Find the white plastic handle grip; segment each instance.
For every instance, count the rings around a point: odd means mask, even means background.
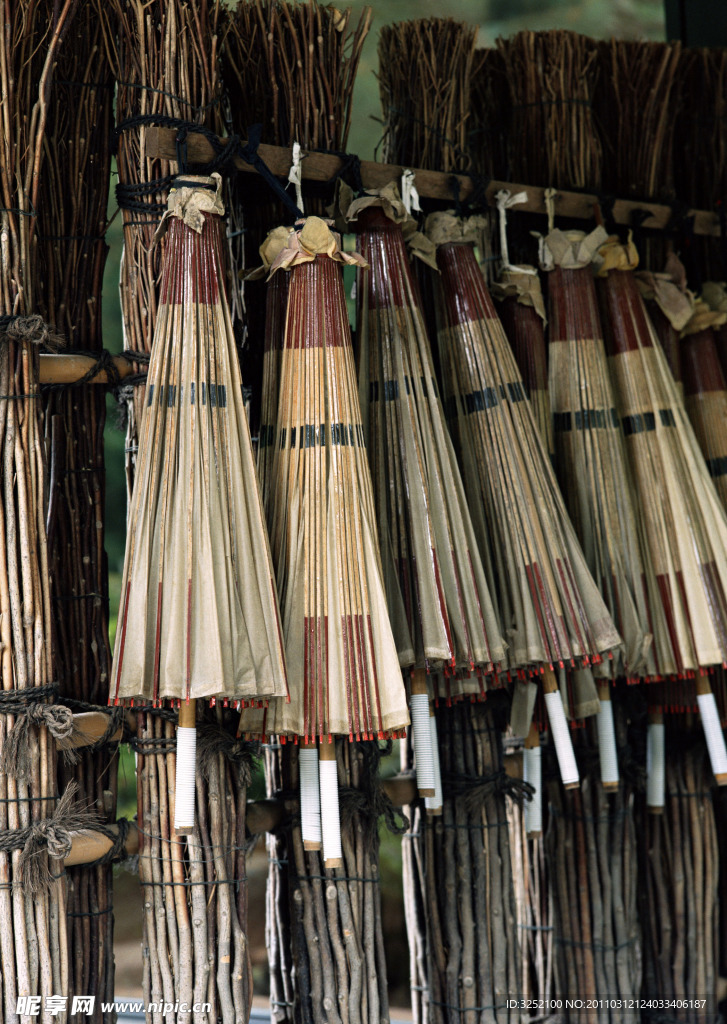
[[[429,718],[431,747],[434,765],[435,793],[434,797],[425,797],[425,808],[430,811],[438,811],[442,809],[443,803],[441,776],[436,720],[435,715],[430,714]]]
[[[427,694],[411,694],[411,717],[414,739],[417,786],[420,791],[435,790],[436,786],[434,759],[432,744],[432,732],[430,723],[429,699]]]
[[[727,774],[727,750],[714,694],[710,692],[705,694],[697,694],[697,698],[703,727],[713,773],[717,776]]]
[[[560,692],[556,690],[552,692],[546,692],[544,695],[549,721],[551,735],[555,746],[562,782],[567,785],[579,782],[579,773],[572,744],[569,728],[566,720]]]
[[[524,748],[523,769],[524,781],[532,785],[535,791],[532,800],[524,802],[525,826],[526,835],[533,833],[542,833],[542,772],[541,749],[539,745],[531,748]]]
[[[601,781],[605,785],[619,783],[619,773],[613,713],[613,706],[611,700],[601,700],[597,720]]]
[[[175,798],[174,829],[193,829],[195,820],[196,762],[196,728],[177,726]]]
[[[324,864],[328,865],[332,861],[340,861],[342,856],[338,788],[337,761],[320,759],[319,764],[320,796],[320,805]]]
[[[305,848],[314,847],[319,848],[322,841],[321,820],[321,809],[319,779],[319,760],[318,749],[314,747],[306,748],[301,747],[299,751],[299,772],[302,839]]]
[[[649,723],[647,730],[647,806],[651,808],[663,808],[665,804],[665,735],[663,723]]]

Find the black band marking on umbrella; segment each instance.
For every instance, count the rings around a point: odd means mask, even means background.
[[[656,417],[654,412],[647,412],[646,413],[623,417],[622,424],[625,436],[646,432],[654,431],[656,428]],[[676,425],[674,414],[671,408],[658,410],[662,427],[675,427]]]

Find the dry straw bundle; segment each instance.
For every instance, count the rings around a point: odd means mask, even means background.
[[[510,180],[508,147],[510,119],[512,115],[505,66],[502,55],[497,48],[476,50],[471,79],[471,123],[469,127],[469,147],[472,154],[474,168],[486,177],[506,181]]]
[[[699,989],[708,999],[707,1007],[714,1003],[717,981],[718,890],[719,867],[718,834],[710,786],[710,775],[701,738],[692,744],[681,722],[678,731],[670,731],[666,739],[671,750],[678,744],[681,756],[666,759],[665,805],[661,813],[643,813],[638,823],[644,841],[639,843],[639,890],[640,916],[643,932],[643,976],[642,995],[647,998],[688,999],[690,993]],[[700,1011],[688,1008],[680,1012],[680,1019],[696,1023]]]
[[[0,755],[11,746],[12,730],[29,725],[29,711],[43,712],[56,691],[52,641],[51,591],[46,532],[47,482],[38,371],[38,347],[53,337],[38,314],[40,297],[37,238],[46,127],[56,62],[76,8],[73,0],[55,4],[15,0],[6,4],[0,26],[3,138],[0,156],[0,448],[2,455],[0,523],[0,638],[2,645],[0,704]],[[71,970],[66,929],[66,883],[62,862],[71,845],[68,829],[74,825],[73,791],[68,789],[59,803],[55,742],[46,726],[28,726],[29,755],[24,773],[20,764],[7,764],[0,776],[0,908],[1,1020],[15,1020],[17,996],[48,996],[69,991]]]
[[[545,840],[549,878],[554,908],[555,973],[562,992],[583,991],[606,994],[617,990],[636,1000],[641,990],[639,895],[637,864],[637,832],[634,817],[635,798],[632,787],[624,782],[613,795],[604,790],[595,767],[596,748],[582,729],[578,745],[581,768],[581,791],[566,793],[555,778],[548,783],[548,825]],[[617,1006],[566,1015],[566,1019],[584,1018],[593,1024],[625,1024],[639,1018],[630,1009]]]
[[[504,62],[512,109],[509,150],[511,179],[535,185],[568,189],[601,189],[602,152],[593,109],[593,102],[598,83],[597,44],[591,39],[571,32],[556,30],[545,32],[521,32],[509,39],[496,41]]]
[[[101,351],[101,289],[107,249],[104,239],[108,193],[113,96],[113,79],[105,57],[101,27],[91,5],[83,5],[59,54],[49,109],[45,145],[47,156],[41,181],[39,215],[40,304],[44,318],[63,332],[70,348],[93,352]],[[45,431],[50,453],[48,532],[49,559],[54,583],[52,611],[55,642],[56,676],[62,696],[94,705],[106,705],[111,658],[108,635],[108,605],[104,540],[104,496],[105,486],[103,436],[106,408],[105,389],[89,385],[45,392]],[[94,1019],[102,1020],[101,1002],[114,999],[112,865],[69,868],[69,955],[72,966],[71,994],[98,993]],[[63,780],[75,779],[80,800],[90,803],[102,820],[115,820],[116,773],[113,750],[78,751],[75,766],[60,770]]]
[[[501,722],[488,703],[460,704],[437,712],[443,790],[446,795],[440,816],[431,817],[420,803],[410,807],[411,829],[405,838],[404,888],[410,949],[413,1019],[441,1024],[457,1019],[473,1024],[479,1020],[502,1022],[516,1019],[506,1002],[520,992],[522,966],[519,949],[505,795],[523,798],[515,780],[507,780],[502,765]]]
[[[379,83],[384,120],[382,158],[385,162],[449,172],[468,170],[472,164],[469,150],[471,75],[475,59],[476,28],[447,18],[395,23],[381,28],[379,46]]]
[[[596,111],[608,151],[608,158],[604,160],[603,187],[618,196],[630,196],[659,201],[671,201],[675,195],[673,176],[673,139],[680,95],[678,70],[681,50],[680,43],[613,40],[599,44],[600,77],[594,97]]]

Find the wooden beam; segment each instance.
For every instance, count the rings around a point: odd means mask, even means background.
[[[459,198],[466,201],[475,189],[472,180],[468,175],[456,175],[413,168],[418,193],[421,197],[453,201],[452,179],[456,178],[459,185]],[[612,210],[617,224],[628,225],[635,210],[648,210],[651,214],[643,223],[644,228],[665,229],[672,219],[672,208],[663,204],[617,199]],[[598,201],[597,195],[560,190],[555,199],[556,216],[593,221]],[[527,202],[512,208],[511,212],[524,211],[545,214],[544,188],[515,183],[491,181],[486,192],[488,203],[494,207],[496,192],[506,189],[513,193],[524,191],[529,195]],[[301,162],[303,180],[330,181],[343,165],[340,158],[330,154],[309,152]],[[175,161],[177,157],[175,129],[151,127],[146,129],[146,149],[149,157]],[[405,167],[361,160],[361,178],[365,188],[379,188],[393,180],[399,180]],[[292,163],[292,149],[261,144],[257,153],[274,175],[286,180]],[[187,138],[187,152],[190,163],[206,164],[216,155],[212,145],[203,135],[190,133]],[[694,233],[702,235],[720,236],[718,215],[709,211],[689,210],[687,216],[694,216]],[[239,171],[257,173],[251,165],[236,156],[234,163]]]
[[[82,712],[74,715],[74,732],[70,737],[56,741],[57,749],[76,749],[91,745],[99,740],[105,733],[110,716],[103,712]],[[132,712],[125,712],[126,722],[132,732],[136,731],[136,719]],[[119,741],[123,733],[123,727],[121,727],[109,738],[108,743]]]
[[[65,867],[81,865],[90,863],[105,855],[113,847],[113,841],[102,833],[91,831],[73,834],[71,850],[65,861]],[[131,821],[125,847],[127,856],[135,855],[139,850],[139,834],[136,824]],[[118,827],[115,823],[109,826],[112,832],[118,834]]]
[[[82,379],[94,365],[97,361],[94,356],[62,354],[40,354],[39,380],[41,384],[57,383],[72,384]],[[118,355],[113,357],[113,362],[118,374],[122,379],[130,375],[134,372],[133,366],[125,357]],[[106,370],[102,370],[86,383],[100,384],[109,382]]]

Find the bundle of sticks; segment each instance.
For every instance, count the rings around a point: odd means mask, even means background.
[[[77,5],[73,0],[57,4],[10,0],[0,20],[0,69],[3,85],[0,107],[3,123],[3,143],[0,152],[0,448],[2,452],[0,523],[0,636],[2,642],[0,702],[0,864],[0,1018],[9,1021],[17,1018],[17,998],[68,992],[71,968],[66,930],[66,880],[62,860],[71,843],[62,833],[71,823],[74,790],[68,789],[60,803],[55,741],[47,726],[57,678],[52,639],[51,589],[46,530],[47,480],[38,371],[39,347],[52,341],[52,333],[39,315],[38,212],[42,204],[41,179],[46,159],[46,128],[55,66]],[[8,756],[18,729],[27,732],[23,762]],[[58,842],[48,844],[48,835],[55,823]]]
[[[496,41],[504,62],[512,110],[509,138],[510,179],[547,187],[600,190],[602,170],[602,149],[592,106],[598,83],[598,45],[587,37],[566,31],[537,32],[523,31],[510,38]]]
[[[77,12],[73,28],[60,50],[48,114],[45,147],[47,156],[41,182],[38,216],[41,308],[45,320],[56,325],[70,348],[96,353],[101,351],[101,290],[107,247],[104,240],[110,165],[113,79],[105,57],[102,29],[89,4]],[[106,412],[105,390],[93,384],[45,391],[45,432],[50,455],[48,530],[49,561],[54,587],[52,607],[56,671],[61,695],[94,707],[107,703],[110,666],[106,557],[104,549],[105,487],[103,435]],[[93,1019],[102,1020],[101,1002],[112,1002],[114,993],[112,865],[68,868],[68,936],[72,994],[97,993]],[[115,821],[116,773],[115,750],[102,747],[94,751],[79,750],[72,766],[59,765],[60,779],[77,783],[79,799],[92,805],[101,820]]]
[[[138,711],[139,773],[137,777],[138,816],[143,825],[140,844],[139,878],[145,891],[144,944],[149,951],[143,981],[146,1001],[193,1001],[190,996],[203,990],[214,1014],[225,1020],[245,1018],[250,1009],[251,989],[246,938],[246,902],[244,811],[248,774],[236,761],[236,720],[208,708],[200,711],[200,758],[205,758],[205,725],[213,724],[221,737],[205,770],[196,773],[192,802],[197,818],[187,838],[173,835],[174,807],[167,797],[167,786],[175,775],[176,763],[172,724],[156,713]],[[172,3],[99,5],[110,63],[118,81],[117,108],[118,166],[126,241],[120,277],[125,347],[144,362],[158,324],[162,295],[161,271],[168,246],[168,235],[152,246],[176,165],[147,157],[146,131],[161,118],[215,125],[220,85],[218,77],[218,3],[176,1]],[[127,452],[135,453],[146,388],[137,385],[128,399],[129,417]],[[227,394],[199,389],[198,400],[207,412],[212,404],[222,410]],[[219,276],[203,287],[205,303],[222,299]],[[217,310],[206,322],[213,334],[225,316]],[[127,462],[127,480],[131,494],[135,459]]]
[[[154,234],[164,211],[172,174],[180,169],[171,162],[148,157],[147,130],[164,118],[218,127],[220,87],[217,65],[219,1],[154,0],[151,4],[136,0],[95,1],[97,14],[104,28],[107,58],[118,85],[116,99],[116,157],[118,172],[117,200],[123,212],[124,246],[121,267],[120,291],[125,351],[140,357],[139,369],[151,349],[157,313],[160,276],[165,242],[153,246]],[[126,399],[130,403],[126,451],[128,485],[131,492],[136,446],[136,425],[141,422],[144,389],[138,386]]]
[[[604,161],[603,187],[616,195],[670,202],[675,196],[673,173],[673,136],[680,95],[679,67],[681,44],[612,39],[599,45],[600,84],[594,95],[595,107],[608,155]]]
[[[301,147],[303,164],[307,150],[345,152],[351,122],[353,90],[364,42],[371,24],[371,8],[364,7],[357,21],[350,12],[309,0],[282,4],[267,0],[239,0],[235,6],[222,11],[222,77],[230,101],[231,129],[246,138],[252,125],[261,125],[260,141],[273,145],[291,147],[297,142]],[[257,265],[258,251],[268,232],[282,223],[293,224],[294,214],[275,197],[266,183],[246,175],[231,178],[227,201],[236,234],[231,240],[236,267],[251,269]],[[244,309],[243,379],[253,387],[251,422],[255,430],[261,420],[260,397],[270,392],[262,386],[265,325],[265,287],[262,281],[246,278],[240,293]],[[303,212],[320,215],[332,197],[324,192],[309,195],[307,187]],[[287,186],[294,206],[297,194]],[[268,417],[261,426],[272,422]]]
[[[638,843],[640,916],[643,935],[643,996],[688,1000],[690,993],[699,991],[709,1000],[703,1010],[686,1007],[678,1012],[679,1021],[696,1022],[702,1012],[713,1012],[717,980],[717,964],[719,851],[709,767],[700,736],[692,737],[681,720],[669,726],[667,742],[672,750],[678,742],[681,756],[668,758],[666,765],[666,804],[662,813],[648,813],[642,804],[638,822],[638,834],[644,838]]]
[[[597,765],[597,749],[587,729],[579,730],[577,749],[581,766],[581,791],[565,792],[556,778],[548,783],[548,827],[545,839],[549,879],[554,905],[555,970],[562,993],[580,992],[607,993],[618,991],[637,999],[641,987],[636,828],[634,816],[635,797],[631,785],[624,782],[612,796],[603,789]],[[609,1021],[617,1024],[638,1019],[638,1013],[623,1007],[608,1008],[576,1013],[577,1018],[595,1022]]]
[[[381,28],[379,46],[379,84],[384,120],[382,158],[384,162],[449,172],[468,170],[473,162],[469,151],[470,105],[476,36],[474,27],[447,18],[395,23]]]
[[[504,795],[523,796],[516,780],[508,780],[503,770],[500,714],[495,710],[495,697],[482,704],[460,704],[436,712],[444,800],[441,816],[429,815],[421,802],[406,808],[412,824],[404,846],[404,892],[410,948],[412,1003],[415,1022],[442,1024],[457,1019],[473,1024],[480,1020],[499,1022],[516,1019],[506,1002],[521,990],[522,968],[517,933],[508,824]]]

